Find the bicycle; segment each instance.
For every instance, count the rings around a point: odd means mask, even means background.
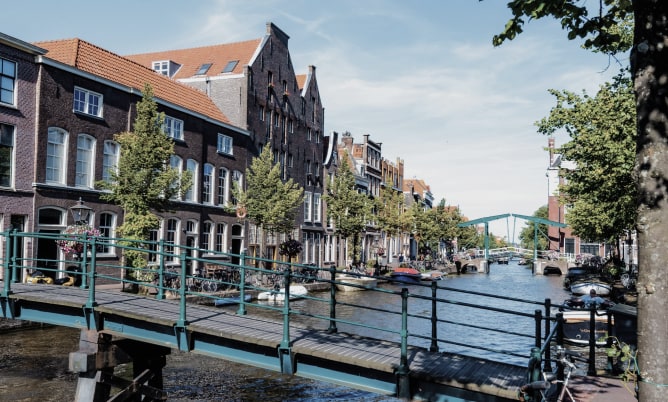
[[[624,273],[620,276],[620,281],[621,283],[625,288],[630,290],[635,288],[637,280],[638,274],[637,269],[633,269],[629,271]]]
[[[518,394],[518,400],[526,402],[565,402],[563,401],[577,402],[568,387],[569,382],[572,374],[577,368],[573,361],[576,359],[584,360],[579,353],[567,350],[560,346],[557,346],[554,360],[565,369],[564,380],[555,380],[553,373],[542,372],[543,379],[526,384],[519,389]],[[563,399],[567,395],[569,399]]]

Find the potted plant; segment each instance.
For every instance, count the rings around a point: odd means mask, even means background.
[[[76,260],[80,259],[82,254],[85,250],[85,243],[81,240],[100,235],[100,231],[86,224],[76,224],[74,225],[70,225],[61,233],[65,236],[60,239],[56,240],[57,245],[64,253],[73,255]]]

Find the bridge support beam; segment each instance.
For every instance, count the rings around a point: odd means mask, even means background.
[[[112,342],[111,335],[83,329],[81,333],[78,351],[70,353],[69,360],[69,370],[79,374],[75,396],[75,402],[98,402],[112,400],[133,400],[152,401],[163,400],[167,397],[162,389],[163,385],[162,370],[166,363],[166,355],[170,353],[170,348],[124,339]],[[133,362],[133,381],[128,381],[114,376],[114,367],[120,364]],[[110,399],[112,386],[122,390]]]

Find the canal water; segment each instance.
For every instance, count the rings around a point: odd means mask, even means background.
[[[173,351],[163,372],[168,401],[400,401],[398,399],[298,377],[288,377],[275,372],[188,353]],[[43,328],[0,333],[0,401],[68,401],[73,399],[76,385],[76,375],[68,372],[68,353],[77,350],[79,332],[73,329],[58,327]],[[452,275],[438,284],[452,288],[487,293],[541,302],[548,297],[555,303],[560,303],[570,295],[562,287],[562,276],[533,276],[530,269],[512,261],[507,265],[491,264],[490,274],[476,274]],[[462,343],[479,343],[482,338],[490,348],[527,354],[526,345],[506,335],[479,331],[457,325],[449,325],[439,337]],[[381,306],[385,303],[397,303],[397,298],[374,292],[374,298],[367,297],[371,292],[338,292],[336,301]],[[455,321],[476,322],[478,311],[458,305],[444,304],[438,312],[440,318]],[[457,294],[456,300],[488,305],[518,311],[518,303],[467,294]],[[441,351],[457,352],[496,359],[496,355],[459,346],[439,345]],[[410,320],[410,332],[428,335],[430,327],[429,321]],[[362,318],[371,326],[381,326],[386,319],[382,313],[371,313],[366,317],[355,316],[356,322]],[[338,324],[339,331],[375,335],[372,331]],[[512,331],[532,333],[533,325],[529,319],[517,328],[507,328]],[[428,301],[421,307],[411,298],[411,314],[429,311]],[[510,322],[520,321],[498,314],[498,328],[506,328]],[[337,318],[345,319],[347,314],[360,314],[342,306],[337,311]],[[411,286],[410,293],[430,295],[431,289]],[[455,299],[451,292],[439,291],[438,298]],[[507,357],[507,361],[525,365],[527,359]],[[308,310],[310,301],[302,300],[295,308]],[[520,310],[531,312],[540,307],[523,305]],[[426,339],[421,346],[430,346]]]

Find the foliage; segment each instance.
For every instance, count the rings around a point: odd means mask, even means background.
[[[353,245],[352,250],[353,264],[357,263],[356,259],[360,246],[357,241],[358,237],[366,227],[368,218],[371,214],[372,202],[367,196],[358,192],[355,186],[355,178],[352,170],[344,158],[337,171],[329,191],[323,198],[327,204],[327,216],[333,220],[336,234],[346,240],[353,236]]]
[[[84,243],[80,240],[87,238],[100,236],[100,231],[86,224],[76,224],[74,225],[69,225],[62,233],[65,238],[63,239],[56,240],[57,245],[64,253],[73,254],[81,254],[84,250]]]
[[[521,231],[519,236],[521,247],[527,249],[534,249],[534,245],[535,231],[534,222],[527,222],[526,226]],[[548,229],[547,225],[539,222],[538,227],[538,235],[536,247],[537,250],[546,250],[548,245],[547,237],[543,236],[547,233]],[[532,216],[539,218],[548,219],[548,207],[545,205],[536,210]]]
[[[158,113],[151,86],[146,83],[142,99],[137,105],[137,115],[134,122],[134,131],[116,134],[115,139],[120,145],[120,154],[117,169],[109,172],[112,180],[97,182],[98,189],[107,190],[100,195],[101,200],[109,201],[121,206],[124,211],[124,222],[118,229],[120,236],[129,240],[128,244],[148,239],[150,231],[159,227],[159,219],[151,210],[164,211],[168,209],[170,199],[187,191],[193,183],[189,172],[180,173],[177,169],[172,169],[167,162],[174,153],[174,145],[172,139],[165,134],[162,128],[164,118],[162,114]],[[146,254],[137,250],[125,250],[126,265],[136,268],[143,268],[146,264]]]
[[[567,223],[578,236],[591,240],[611,241],[634,227],[636,212],[636,180],[633,171],[635,157],[636,123],[635,105],[631,80],[627,73],[621,72],[613,82],[602,85],[595,97],[590,97],[584,91],[582,96],[566,91],[550,91],[557,99],[557,104],[551,111],[549,116],[537,123],[540,133],[551,134],[560,129],[565,129],[572,139],[558,149],[564,160],[576,163],[574,169],[562,169],[560,173],[565,179],[566,184],[560,187],[560,201],[569,206],[566,218]]]
[[[391,236],[398,234],[401,230],[401,218],[404,202],[404,197],[402,192],[393,188],[392,186],[386,185],[381,187],[379,197],[375,199],[376,217],[380,230]],[[384,183],[388,184],[392,182],[390,178],[386,178]]]
[[[637,361],[637,350],[615,337],[609,337],[612,345],[606,349],[607,356],[614,359],[618,359],[621,366],[621,377],[627,390],[633,395],[635,395],[636,386],[639,379],[639,375]],[[628,387],[627,383],[631,383],[632,387]]]
[[[290,239],[283,242],[279,245],[279,254],[287,256],[291,258],[295,257],[301,253],[303,249],[301,242],[294,239]]]

